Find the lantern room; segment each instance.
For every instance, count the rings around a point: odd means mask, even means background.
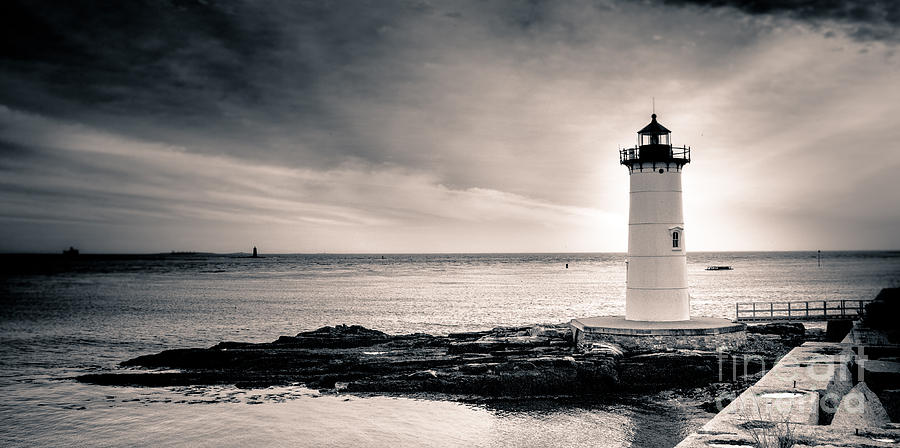
[[[656,170],[658,164],[662,163],[665,169],[673,168],[679,170],[681,166],[690,162],[690,147],[673,147],[671,140],[671,131],[657,121],[657,116],[654,112],[651,116],[651,122],[638,132],[638,144],[634,147],[620,150],[620,163],[629,167],[632,172],[636,170],[641,171],[646,168]]]
[[[655,113],[651,115],[652,122],[639,131],[638,132],[638,146],[659,145],[671,145],[670,140],[671,131],[666,128],[655,120],[657,116]]]

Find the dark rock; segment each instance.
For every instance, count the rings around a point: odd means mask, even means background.
[[[370,346],[391,339],[388,335],[380,331],[369,329],[356,325],[349,326],[345,325],[339,325],[334,327],[326,326],[313,331],[299,333],[293,339],[286,337],[282,337],[276,342],[314,348],[322,348],[326,347],[339,348],[344,348]]]
[[[345,388],[352,391],[383,392],[432,392],[497,396],[517,396],[609,390],[617,381],[614,358],[598,356],[575,360],[572,356],[576,348],[571,344],[549,344],[561,334],[557,329],[526,327],[499,327],[487,332],[458,333],[452,337],[439,337],[425,334],[391,335],[357,326],[340,325],[282,337],[271,343],[260,344],[224,342],[208,349],[180,349],[142,356],[123,362],[121,366],[134,367],[183,369],[179,372],[104,373],[81,376],[80,381],[100,384],[123,385],[166,386],[200,384],[232,384],[257,387],[301,382],[312,388]],[[589,384],[574,384],[589,380]]]
[[[572,329],[567,325],[536,325],[528,328],[528,334],[531,336],[536,336],[547,337],[553,339],[557,339],[563,342],[572,341],[573,337]]]
[[[833,320],[827,322],[826,327],[825,340],[828,342],[839,342],[847,336],[853,327],[853,320]]]
[[[805,332],[805,326],[801,323],[766,323],[768,324],[756,325],[749,325],[746,330],[748,333],[765,334],[773,334],[783,336],[803,336]]]
[[[528,356],[535,353],[534,349],[531,350],[527,349],[522,349],[520,350],[506,350],[490,352],[490,355],[499,358],[508,358]]]
[[[291,336],[280,336],[278,340],[274,341],[274,343],[279,344],[295,344],[299,343],[299,341],[297,337]]]
[[[481,337],[486,336],[491,333],[489,331],[483,331],[479,332],[468,332],[450,333],[448,336],[449,339],[477,339]]]
[[[407,375],[407,378],[414,380],[428,380],[433,379],[438,377],[437,371],[432,370],[425,370],[411,373]]]
[[[338,325],[333,327],[329,326],[322,327],[316,330],[298,333],[295,337],[302,338],[317,338],[321,339],[332,338],[367,338],[384,340],[390,337],[387,334],[377,330],[370,329],[357,325]]]
[[[670,352],[655,353],[624,357],[619,362],[619,375],[622,387],[637,389],[660,389],[672,387],[691,387],[718,381],[722,359],[718,353],[681,350]]]
[[[900,288],[894,287],[890,288],[883,288],[875,298],[876,301],[887,302],[896,301],[900,300]]]
[[[300,383],[315,389],[381,393],[437,393],[457,396],[518,397],[607,393],[623,387],[633,389],[693,385],[717,379],[718,356],[714,353],[681,351],[625,357],[618,347],[608,344],[596,344],[579,348],[565,339],[571,337],[559,326],[498,327],[489,331],[460,333],[442,337],[425,334],[392,335],[358,326],[339,325],[282,337],[270,343],[223,342],[211,348],[169,350],[124,361],[122,367],[164,368],[181,369],[176,372],[139,371],[98,373],[78,377],[79,381],[104,385],[167,386],[232,384],[242,387],[262,387]],[[779,355],[787,345],[780,337],[771,335],[752,335],[766,340],[757,349]]]
[[[750,333],[742,347],[740,352],[744,355],[758,357],[767,361],[771,366],[778,357],[786,353],[791,349],[800,345],[806,340],[806,338],[796,337],[783,337],[778,335],[768,334]]]
[[[878,395],[882,403],[892,422],[896,423],[900,422],[900,390],[896,389],[882,390]]]
[[[807,328],[804,337],[804,341],[812,341],[825,342],[827,339],[824,330],[819,328]]]
[[[624,354],[622,348],[615,344],[606,342],[598,342],[596,341],[585,344],[583,344],[582,349],[585,355],[594,356],[610,356],[617,359],[622,357]]]
[[[524,326],[502,326],[494,327],[491,331],[492,333],[497,334],[513,335],[520,332],[527,333],[534,326],[530,325],[526,325]]]
[[[467,341],[451,342],[449,349],[449,353],[453,354],[466,353],[491,353],[502,352],[527,351],[535,347],[542,346],[549,346],[550,342],[549,338],[541,336],[495,336],[491,335],[482,337],[474,341]]]
[[[498,363],[470,363],[459,366],[459,372],[466,374],[484,374],[489,373],[500,364]]]
[[[883,331],[891,343],[897,343],[900,339],[900,329],[896,324],[896,316],[900,314],[900,288],[884,288],[879,293],[873,302],[866,304],[862,322],[867,326],[873,329]]]
[[[856,367],[862,367],[862,373],[858,381],[865,381],[873,391],[880,392],[886,389],[895,389],[900,382],[900,362],[897,362],[884,359],[859,359],[855,361]]]

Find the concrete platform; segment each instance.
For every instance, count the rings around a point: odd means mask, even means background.
[[[683,321],[658,322],[625,320],[624,316],[603,316],[574,319],[570,322],[577,343],[582,344],[601,342],[617,344],[627,351],[641,351],[674,349],[715,350],[722,348],[731,349],[738,347],[746,341],[746,325],[721,318],[709,318],[701,317]]]
[[[697,317],[686,321],[656,322],[644,321],[633,321],[625,320],[624,316],[603,316],[573,319],[570,324],[584,332],[623,335],[703,335],[727,333],[745,330],[746,326],[741,323],[735,323],[728,319],[720,318]]]

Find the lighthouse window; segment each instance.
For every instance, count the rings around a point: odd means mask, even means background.
[[[670,134],[639,134],[639,145],[658,145],[660,144],[665,145],[670,145]]]
[[[678,233],[677,231],[672,233],[672,247],[675,248],[679,248],[679,231]]]

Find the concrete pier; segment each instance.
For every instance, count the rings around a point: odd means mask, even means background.
[[[680,443],[677,448],[758,446],[791,446],[777,444],[779,438],[785,438],[795,444],[805,446],[861,447],[896,447],[900,442],[900,425],[884,422],[883,417],[878,421],[870,421],[872,415],[883,416],[884,411],[877,397],[869,392],[862,401],[852,391],[866,392],[865,375],[851,374],[861,358],[859,347],[848,343],[807,342],[791,351],[761,379],[720,411],[715,417]],[[847,418],[837,411],[848,408],[857,418]],[[833,425],[832,418],[841,420]]]

